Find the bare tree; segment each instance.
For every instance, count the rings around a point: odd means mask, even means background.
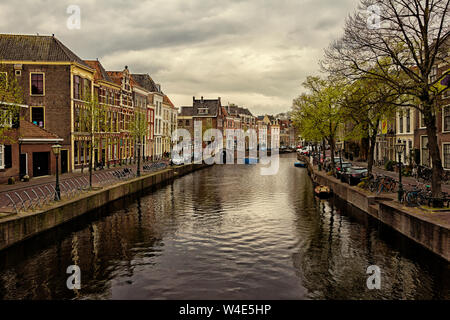
[[[332,44],[325,52],[325,58],[321,65],[327,71],[344,75],[350,78],[371,77],[385,82],[390,88],[393,95],[397,95],[399,99],[393,99],[394,104],[413,107],[417,109],[423,114],[428,136],[430,156],[432,160],[433,172],[432,186],[434,198],[441,194],[442,164],[437,139],[436,115],[437,101],[441,94],[449,87],[440,85],[442,78],[436,79],[430,78],[433,70],[437,63],[448,57],[448,45],[450,41],[449,15],[449,0],[361,0],[359,10],[347,18],[343,36]],[[443,76],[447,76],[450,71],[446,71]]]

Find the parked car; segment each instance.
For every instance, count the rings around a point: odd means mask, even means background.
[[[341,175],[342,172],[347,168],[352,167],[352,163],[343,161],[342,164],[342,169],[339,161],[336,165],[336,178],[340,179]]]
[[[324,165],[326,169],[332,168],[331,167],[331,157],[327,156],[325,160],[325,164]],[[336,166],[340,163],[340,159],[339,157],[335,157],[334,160]]]
[[[344,169],[344,171],[341,176],[341,181],[348,183],[351,185],[355,185],[362,181],[361,180],[361,179],[367,176],[368,171],[367,168],[361,167],[349,167]]]

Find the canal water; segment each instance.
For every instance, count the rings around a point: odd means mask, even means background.
[[[217,165],[185,176],[167,185],[139,196],[118,201],[97,212],[86,215],[61,227],[37,236],[0,253],[0,299],[350,299],[450,299],[449,264],[359,211],[337,199],[319,200],[314,197],[311,182],[305,169],[294,167],[295,154],[281,155],[279,173],[271,176],[260,176],[260,165]],[[81,271],[81,290],[67,290],[67,267],[71,265],[78,265]],[[381,289],[369,290],[366,283],[368,277],[367,268],[373,264],[380,268]]]

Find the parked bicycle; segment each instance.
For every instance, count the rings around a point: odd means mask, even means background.
[[[413,188],[410,190],[406,190],[403,195],[401,202],[407,205],[408,206],[415,206],[424,205],[428,203],[432,196],[431,187],[430,185],[422,184],[420,183],[416,185],[408,184],[410,185],[406,184],[405,187],[411,186]]]

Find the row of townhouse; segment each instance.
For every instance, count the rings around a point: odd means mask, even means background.
[[[398,155],[395,154],[395,144],[399,141],[405,144],[405,151],[401,157],[401,161],[406,164],[418,164],[429,167],[431,166],[430,154],[428,148],[428,138],[424,121],[423,115],[418,109],[409,107],[398,108],[394,118],[386,119],[384,125],[388,128],[383,135],[381,128],[377,141],[375,159],[380,160],[391,160],[398,161]],[[438,142],[443,168],[450,171],[450,91],[446,90],[436,101],[436,125]],[[445,73],[450,69],[450,60],[438,62],[432,70],[430,81],[433,82],[437,79],[442,79],[440,83],[449,87],[450,79],[450,74],[445,77]]]
[[[165,144],[165,139],[170,132],[163,129],[168,127],[173,129],[176,124],[177,109],[148,74],[132,74],[126,65],[122,71],[106,71],[98,60],[83,60],[53,36],[19,35],[0,34],[0,78],[9,82],[14,78],[23,90],[23,103],[20,109],[20,123],[15,126],[4,122],[1,126],[10,126],[9,135],[14,139],[3,137],[0,142],[0,183],[11,177],[17,178],[26,175],[33,177],[54,174],[56,163],[51,153],[51,145],[58,143],[62,146],[60,157],[62,173],[80,170],[90,164],[89,146],[92,133],[94,137],[93,165],[109,166],[131,161],[136,155],[136,142],[131,132],[132,122],[138,113],[145,117],[147,125],[147,133],[142,139],[142,156],[146,159],[158,159],[170,148],[170,144]],[[93,119],[85,102],[88,96],[94,96],[102,110],[102,120],[89,127],[88,119]],[[9,101],[0,101],[4,105]],[[166,112],[171,115],[164,118]]]
[[[205,99],[202,97],[199,99],[193,98],[192,106],[182,106],[178,115],[178,128],[182,128],[188,130],[193,142],[195,137],[194,126],[195,122],[202,122],[202,136],[206,129],[217,129],[221,131],[223,138],[223,148],[231,148],[233,146],[227,145],[227,129],[241,129],[244,133],[250,130],[255,130],[257,134],[258,148],[262,148],[269,149],[282,146],[295,146],[296,142],[296,138],[295,129],[291,120],[282,120],[270,115],[260,116],[256,117],[246,108],[240,107],[234,104],[222,105],[220,96],[216,99]],[[237,146],[240,140],[236,135],[233,139],[229,139],[228,143],[234,143],[234,148],[242,147],[249,149],[249,139],[242,140],[246,146]],[[274,139],[276,146],[271,145],[272,135],[275,135]]]

